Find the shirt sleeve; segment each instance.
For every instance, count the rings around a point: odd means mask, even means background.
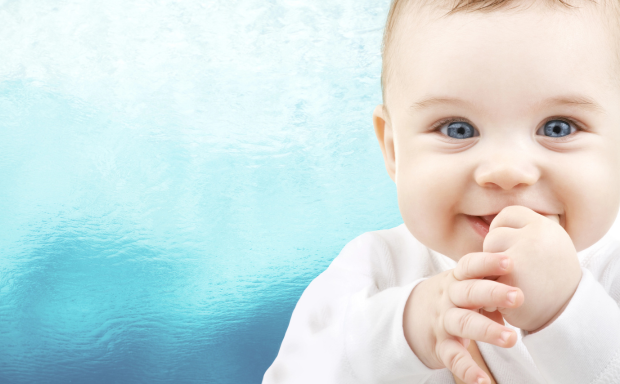
[[[562,314],[550,325],[538,332],[532,334],[522,331],[523,341],[537,366],[548,383],[573,383],[578,384],[589,383],[594,384],[617,383],[620,376],[620,309],[617,302],[611,297],[588,269],[582,267],[582,278],[574,295]]]
[[[318,276],[303,293],[295,308],[279,352],[274,362],[264,375],[263,384],[304,383],[336,383],[340,384],[355,383],[383,383],[422,382],[435,371],[425,366],[410,349],[405,338],[402,324],[404,307],[411,291],[424,277],[402,286],[389,286],[390,274],[383,268],[386,264],[381,258],[388,257],[386,247],[377,244],[377,239],[366,234],[350,242],[325,272]]]

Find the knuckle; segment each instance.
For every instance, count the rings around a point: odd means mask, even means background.
[[[445,278],[441,280],[441,287],[445,290],[452,284],[455,282],[459,281],[458,276],[457,278],[458,270],[457,272],[458,266],[454,269],[449,270],[449,273],[445,275]]]
[[[463,351],[456,351],[451,358],[450,363],[451,371],[461,377],[465,377],[471,370],[473,368],[470,363],[465,352]]]
[[[488,322],[483,327],[483,336],[485,340],[489,340],[492,338],[493,332],[493,324],[492,324]]]
[[[503,300],[501,300],[501,293],[498,285],[493,283],[489,291],[490,296],[495,304],[498,301],[502,301],[503,303]]]
[[[471,324],[472,316],[470,313],[464,313],[458,318],[457,323],[458,329],[460,332],[460,334],[464,334],[465,330],[469,328]]]
[[[464,369],[461,377],[465,378],[468,377],[474,377],[475,374],[476,376],[476,371],[477,369],[475,364],[467,364]]]
[[[457,267],[451,270],[449,270],[449,272],[446,276],[447,279],[443,280],[443,284],[447,284],[448,281],[458,280],[456,274],[457,276],[457,271],[459,267],[458,263],[457,266]]]
[[[447,354],[447,358],[446,365],[454,372],[456,371],[459,365],[459,361],[460,362],[463,360],[464,356],[463,352],[455,349],[450,349]]]
[[[463,291],[466,301],[470,302],[474,301],[475,297],[475,284],[473,283],[469,283],[467,284],[466,284]]]
[[[460,259],[457,265],[458,274],[459,274],[461,279],[465,279],[469,277],[471,265],[471,258],[470,254],[467,254]]]
[[[463,269],[464,275],[468,277],[471,276],[471,257],[466,257],[463,262]]]
[[[445,367],[450,368],[451,356],[454,351],[451,347],[449,343],[449,339],[443,339],[438,341],[435,347],[435,355],[438,361],[440,361]]]
[[[439,353],[440,357],[439,361],[447,368],[458,377],[463,378],[469,377],[472,378],[476,376],[477,366],[470,356],[466,349],[458,347],[454,342],[453,344],[452,339],[445,339],[436,348],[442,352]]]

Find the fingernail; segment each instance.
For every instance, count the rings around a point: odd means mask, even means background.
[[[510,262],[508,258],[504,258],[500,263],[500,267],[503,269],[507,269]]]
[[[517,292],[516,291],[512,291],[507,294],[507,300],[508,300],[510,304],[514,304],[516,300],[517,294]]]
[[[502,331],[500,335],[502,342],[506,343],[510,337],[511,336],[511,332],[507,331]]]
[[[482,384],[484,383],[484,379],[483,377],[479,377],[477,380],[477,384]]]

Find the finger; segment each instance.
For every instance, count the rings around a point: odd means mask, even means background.
[[[455,339],[467,349],[469,346],[471,342],[471,340],[470,339],[466,339],[458,337],[455,337]]]
[[[467,384],[490,383],[490,379],[483,369],[478,366],[471,356],[471,355],[463,345],[457,341],[451,338],[449,338],[442,341],[438,346],[437,351],[440,359],[447,368],[456,376]]]
[[[511,228],[505,227],[497,227],[487,233],[483,242],[483,251],[489,253],[499,253],[504,252],[508,249],[515,243],[515,239],[518,233],[518,229]]]
[[[489,230],[490,231],[496,228],[503,227],[507,227],[517,229],[521,228],[538,219],[541,215],[541,214],[523,206],[511,206],[503,209],[493,220],[490,225]],[[561,222],[558,214],[544,214],[543,216],[553,221],[558,224]]]
[[[545,215],[545,217],[553,221],[558,224],[560,223],[560,220],[559,215]]]
[[[529,208],[522,206],[517,205],[506,207],[501,210],[493,220],[490,225],[489,231],[499,227],[506,227],[518,229],[523,227],[535,220],[540,216],[539,214]]]
[[[476,340],[507,348],[514,346],[517,340],[517,335],[512,329],[500,325],[496,322],[475,311],[458,308],[451,308],[444,314],[444,328],[451,336]]]
[[[450,300],[457,307],[468,309],[491,308],[515,308],[520,306],[524,300],[523,292],[518,288],[503,284],[496,281],[481,279],[470,279],[472,280],[457,281],[449,285],[447,292]]]
[[[487,276],[492,276],[503,275],[510,272],[513,264],[511,259],[506,255],[484,252],[476,252],[467,254],[460,259],[453,272],[454,276],[457,280],[476,279],[483,278]]]

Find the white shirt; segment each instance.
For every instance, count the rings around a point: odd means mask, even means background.
[[[448,369],[429,369],[420,361],[407,344],[403,329],[403,311],[410,292],[420,281],[456,266],[455,261],[424,246],[402,225],[395,228],[365,233],[348,243],[327,269],[311,282],[297,303],[277,357],[264,376],[263,384],[312,384],[387,383],[391,384],[436,383],[455,383],[452,375]],[[480,351],[497,382],[501,384],[543,383],[584,384],[620,383],[620,242],[609,233],[592,246],[578,253],[583,275],[575,294],[562,314],[549,326],[532,335],[514,327],[518,336],[517,345],[508,349],[477,341]]]

